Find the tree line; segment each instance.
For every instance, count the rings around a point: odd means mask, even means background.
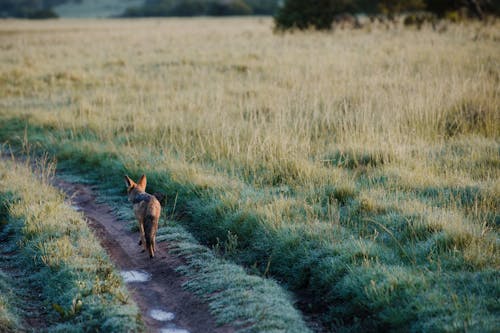
[[[459,13],[463,16],[475,17],[481,19],[488,15],[500,15],[500,0],[494,0],[155,0],[145,0],[144,5],[129,8],[123,13],[123,17],[198,16],[260,15],[272,15],[275,19],[276,27],[280,29],[296,28],[303,29],[312,27],[318,29],[330,29],[336,16],[343,14],[354,14],[363,13],[369,15],[383,15],[390,18],[403,13],[422,11],[431,13],[437,17],[446,17],[447,15]],[[40,18],[47,17],[57,17],[51,7],[73,0],[0,0],[0,17]]]
[[[382,15],[390,19],[404,13],[425,12],[436,18],[442,18],[446,17],[453,18],[459,17],[464,18],[471,18],[484,19],[485,16],[492,15],[498,16],[500,13],[500,1],[496,0],[318,0],[314,1],[302,0],[285,0],[284,5],[280,7],[275,17],[276,28],[285,30],[291,28],[306,29],[310,28],[323,29],[330,29],[335,19],[341,15],[362,13],[369,15]]]

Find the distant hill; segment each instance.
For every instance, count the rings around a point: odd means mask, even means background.
[[[277,11],[279,0],[0,0],[0,17],[35,18],[51,18],[55,17],[72,18],[100,18],[122,16],[134,17],[149,16],[196,16],[255,15],[272,15]]]
[[[146,0],[0,0],[0,17],[33,18],[50,18],[55,17],[80,18],[93,18],[119,16],[129,7],[137,7],[144,4]]]
[[[65,3],[53,7],[53,11],[60,17],[88,18],[120,16],[127,8],[143,5],[144,0],[70,0]]]

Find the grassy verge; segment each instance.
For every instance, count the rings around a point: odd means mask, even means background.
[[[2,239],[0,283],[2,311],[0,322],[2,330],[13,331],[20,331],[33,329],[38,331],[61,332],[103,331],[112,332],[134,332],[143,330],[136,305],[131,301],[120,276],[116,273],[106,254],[91,233],[81,215],[65,204],[63,196],[49,186],[46,179],[41,180],[33,175],[28,167],[0,160],[0,200],[2,224],[0,234]]]
[[[309,332],[299,312],[292,307],[289,296],[275,281],[248,274],[243,268],[215,254],[204,246],[199,245],[195,239],[180,226],[174,224],[159,229],[158,236],[158,241],[168,241],[173,251],[186,259],[186,265],[178,269],[190,279],[184,286],[208,301],[211,310],[215,315],[219,323],[228,323],[237,328],[239,332]]]

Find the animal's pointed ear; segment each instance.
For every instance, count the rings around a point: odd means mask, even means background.
[[[147,180],[145,175],[143,174],[139,180],[137,184],[138,184],[138,187],[142,189],[144,191],[145,191],[147,183]]]
[[[135,184],[126,174],[124,177],[125,183],[128,189],[129,186],[130,187]]]

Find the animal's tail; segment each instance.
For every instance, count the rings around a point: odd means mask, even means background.
[[[167,196],[163,193],[159,192],[155,192],[153,195],[159,202],[162,207],[164,207],[166,202]]]
[[[155,238],[157,226],[157,222],[155,217],[153,216],[146,216],[144,220],[144,228],[145,238],[146,248],[149,253],[151,259],[154,257],[155,247]]]

